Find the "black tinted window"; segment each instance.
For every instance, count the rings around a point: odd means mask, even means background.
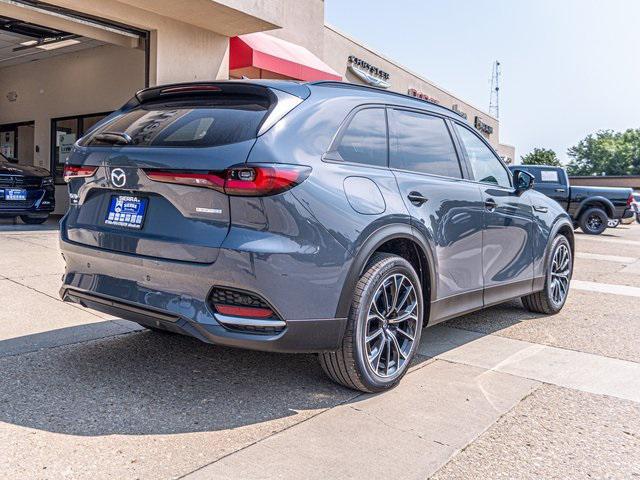
[[[390,165],[395,168],[456,178],[461,178],[461,170],[450,134],[443,119],[437,117],[419,113],[407,111],[395,110],[393,114],[394,128],[394,136],[391,150]]]
[[[168,147],[200,147],[217,146],[249,140],[257,135],[258,128],[269,107],[269,101],[265,98],[257,96],[224,96],[213,99],[188,100],[145,104],[116,118],[94,131],[83,143],[91,145],[107,144],[94,137],[104,132],[116,132],[125,133],[131,137],[133,146]]]
[[[380,166],[386,166],[387,162],[387,138],[386,117],[384,109],[378,108],[367,108],[356,113],[349,124],[342,137],[337,150],[344,161]]]

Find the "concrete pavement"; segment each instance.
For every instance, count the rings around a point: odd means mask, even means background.
[[[578,234],[575,285],[564,311],[554,316],[531,315],[517,301],[460,318],[425,331],[419,357],[398,389],[381,395],[361,395],[326,381],[313,355],[278,355],[213,347],[188,338],[149,332],[131,323],[60,302],[57,295],[62,268],[54,223],[42,227],[12,226],[0,221],[0,386],[0,478],[354,478],[376,478],[393,474],[408,478],[585,478],[631,478],[640,475],[640,326],[637,320],[635,271],[640,265],[640,227],[620,227],[597,239]]]

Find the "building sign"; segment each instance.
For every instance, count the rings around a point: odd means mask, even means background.
[[[436,98],[432,97],[427,94],[417,90],[411,87],[408,91],[408,95],[417,98],[424,100],[431,103],[438,104],[440,103]]]
[[[352,55],[348,57],[348,69],[361,80],[372,86],[385,89],[390,87],[391,85],[389,81],[390,74],[377,67],[374,66],[363,60]]]
[[[466,113],[460,110],[459,109],[458,104],[454,104],[452,107],[452,111],[460,116],[465,119],[469,118],[468,117]]]
[[[475,118],[474,124],[475,128],[482,132],[487,134],[488,135],[492,134],[493,132],[493,127],[489,125],[484,122],[477,116]]]

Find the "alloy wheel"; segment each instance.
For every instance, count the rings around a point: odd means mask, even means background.
[[[551,273],[550,292],[553,302],[557,305],[561,304],[565,299],[568,292],[571,272],[571,254],[569,249],[566,244],[561,244],[555,251],[551,268]]]
[[[404,274],[392,274],[384,280],[375,292],[368,311],[364,334],[365,352],[371,370],[380,377],[386,378],[395,376],[404,370],[414,345],[420,309],[415,288],[412,282]]]
[[[586,222],[589,229],[594,232],[598,231],[601,227],[603,222],[599,215],[593,214],[591,215],[590,215]]]

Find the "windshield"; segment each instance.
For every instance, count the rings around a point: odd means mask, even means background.
[[[130,139],[126,146],[143,147],[210,147],[235,143],[255,138],[260,125],[269,108],[270,103],[267,98],[253,95],[227,95],[209,99],[193,99],[169,102],[156,102],[144,104],[137,108],[121,115],[90,133],[88,137],[81,141],[81,145],[115,145],[105,134],[110,133],[126,134]]]

